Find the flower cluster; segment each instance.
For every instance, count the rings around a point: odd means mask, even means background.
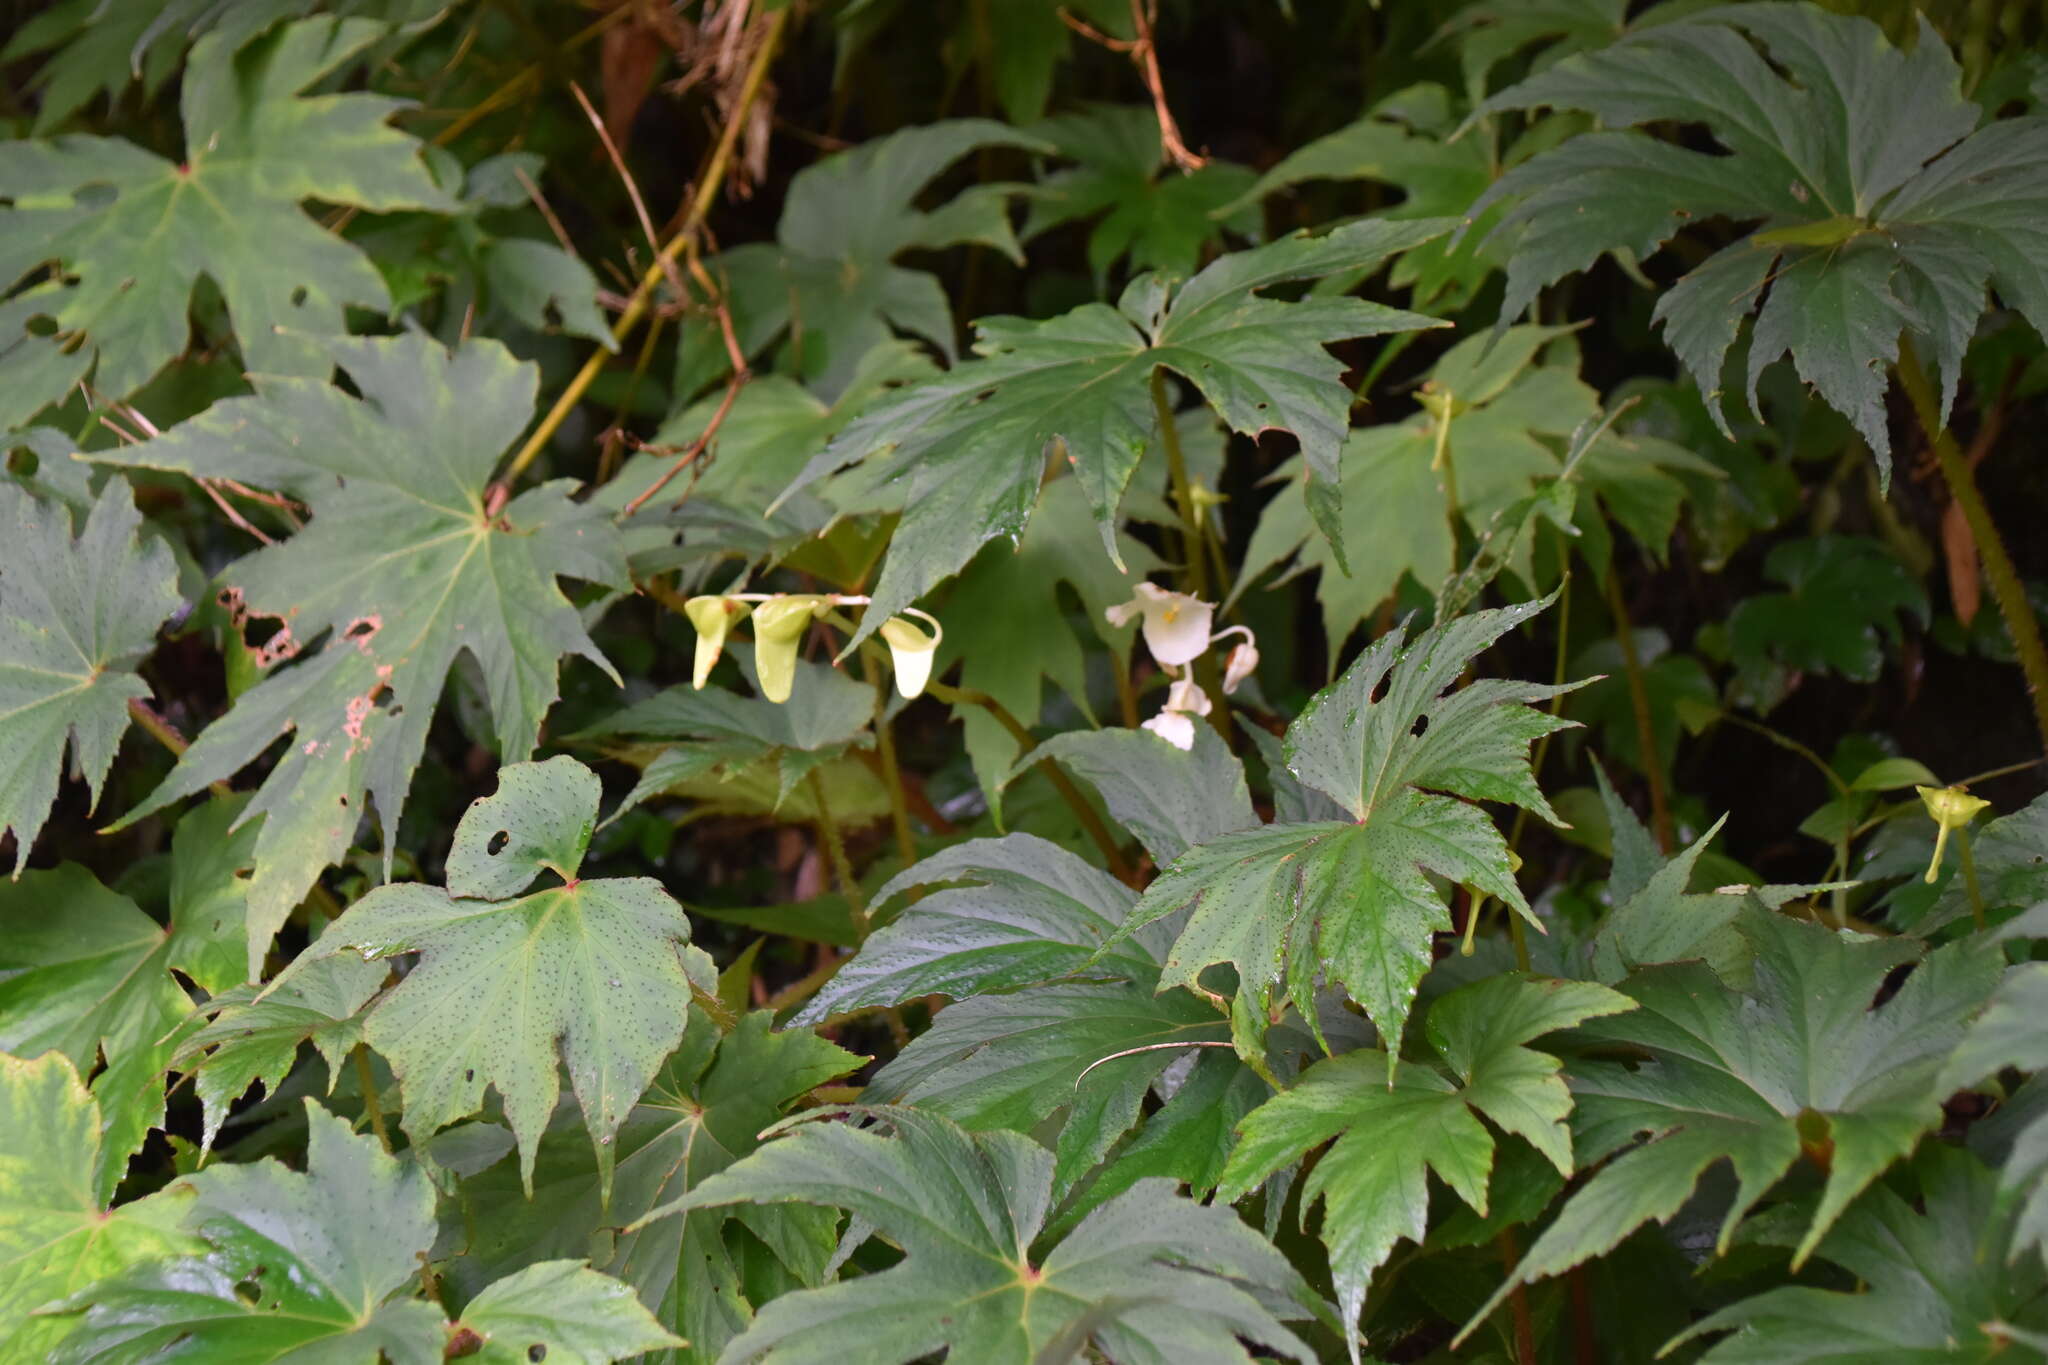
[[[787,701],[793,688],[796,661],[803,636],[812,621],[826,616],[834,607],[867,604],[868,597],[831,594],[728,594],[696,596],[685,602],[683,611],[697,632],[692,678],[694,688],[702,690],[734,626],[752,614],[755,670],[763,697],[778,704]],[[920,696],[930,679],[934,653],[944,634],[938,620],[920,610],[908,609],[906,615],[891,617],[877,631],[890,651],[898,693],[906,700]],[[916,621],[929,624],[928,631]]]
[[[1192,749],[1196,719],[1210,714],[1213,702],[1187,668],[1218,642],[1234,634],[1242,637],[1232,648],[1225,663],[1223,691],[1230,694],[1257,668],[1259,657],[1254,634],[1244,625],[1212,633],[1214,606],[1191,595],[1167,590],[1149,582],[1140,582],[1133,600],[1106,609],[1105,614],[1111,625],[1124,626],[1137,616],[1147,648],[1172,681],[1162,710],[1142,726],[1183,750]]]

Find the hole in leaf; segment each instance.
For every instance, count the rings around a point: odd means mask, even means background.
[[[527,1359],[531,1362],[539,1362],[545,1360],[548,1352],[545,1344],[536,1342],[530,1345],[526,1353]]]
[[[502,852],[509,842],[509,831],[501,829],[492,835],[487,844],[487,853],[491,856],[495,856]]]
[[[475,1073],[473,1069],[465,1069],[465,1082],[473,1082]]]
[[[1429,722],[1426,714],[1417,717],[1411,729],[1411,734],[1418,738],[1426,734]]]
[[[307,296],[307,291],[305,287],[301,286],[294,289],[290,297],[290,303],[292,307],[299,307],[303,305]]]

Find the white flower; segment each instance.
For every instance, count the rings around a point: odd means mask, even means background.
[[[1226,694],[1233,693],[1240,684],[1256,670],[1259,662],[1259,653],[1250,633],[1245,631],[1246,638],[1233,647],[1227,659],[1222,686]]]
[[[1107,608],[1104,615],[1113,626],[1125,626],[1134,616],[1142,615],[1142,631],[1147,647],[1159,664],[1174,669],[1196,659],[1208,649],[1214,606],[1190,595],[1163,589],[1149,582],[1140,582],[1134,587],[1137,595],[1132,601]]]
[[[930,677],[936,648],[943,636],[943,631],[936,619],[923,612],[912,609],[910,613],[930,623],[931,629],[929,633],[905,616],[893,616],[881,626],[878,632],[890,648],[898,693],[906,700],[914,699],[922,693]]]
[[[1143,723],[1143,727],[1183,750],[1192,750],[1195,736],[1195,718],[1208,715],[1213,707],[1209,697],[1191,677],[1177,680],[1171,684],[1165,705],[1158,715]]]
[[[762,694],[766,699],[779,704],[787,701],[792,691],[796,661],[801,640],[813,617],[830,607],[830,599],[820,595],[788,595],[774,598],[760,605],[754,612],[755,667]]]
[[[719,596],[697,596],[684,603],[684,613],[697,632],[692,681],[695,690],[704,689],[711,670],[720,657],[731,628],[751,610],[747,603],[729,597]]]

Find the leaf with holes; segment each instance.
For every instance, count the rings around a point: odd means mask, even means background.
[[[68,744],[75,770],[85,778],[95,802],[129,721],[128,706],[152,695],[134,668],[154,647],[157,628],[179,607],[174,559],[162,540],[141,538],[142,521],[125,480],[109,479],[75,538],[72,513],[60,502],[39,500],[17,485],[0,481],[0,531],[10,550],[0,569],[0,837],[12,830],[15,842],[12,870],[17,876],[55,800]]]
[[[538,373],[494,342],[472,341],[452,352],[417,334],[387,338],[330,338],[319,345],[350,374],[360,398],[321,380],[260,378],[257,396],[225,400],[150,442],[93,455],[99,460],[204,477],[227,477],[303,500],[313,514],[303,531],[239,560],[225,573],[224,597],[249,616],[280,623],[265,652],[283,657],[326,636],[325,647],[268,675],[193,742],[169,777],[124,824],[235,774],[290,730],[292,737],[248,807],[247,818],[264,815],[249,896],[250,975],[255,976],[274,933],[325,867],[345,854],[372,797],[390,850],[434,714],[461,652],[478,664],[504,758],[525,758],[557,693],[558,660],[573,653],[611,670],[556,582],[560,576],[623,587],[626,577],[618,535],[603,513],[571,502],[567,480],[534,487],[493,508],[487,488],[493,467],[531,415]]]
[[[1911,52],[1891,46],[1874,23],[1805,5],[1724,6],[1692,19],[1639,29],[1600,50],[1573,55],[1487,101],[1482,111],[1548,107],[1586,110],[1605,124],[1511,170],[1473,209],[1511,201],[1501,232],[1513,242],[1502,320],[1518,317],[1540,289],[1615,249],[1648,258],[1688,220],[1717,217],[1761,224],[1753,233],[1707,257],[1659,299],[1654,317],[1703,393],[1720,393],[1723,364],[1744,319],[1754,313],[1744,383],[1752,410],[1760,371],[1789,351],[1799,375],[1856,425],[1889,477],[1891,451],[1883,397],[1903,329],[1931,354],[1940,382],[1944,422],[1990,285],[2040,330],[2048,330],[2048,275],[2042,267],[2048,210],[2048,118],[2037,114],[1988,122],[1960,89],[1960,71],[1944,39],[1924,19]],[[1684,148],[1641,131],[1642,124],[1706,124],[1721,151]]]
[[[1916,946],[1904,939],[1855,939],[1772,912],[1752,898],[1735,924],[1754,952],[1753,986],[1734,991],[1698,962],[1648,968],[1619,983],[1639,1009],[1585,1026],[1589,1038],[1649,1053],[1644,1065],[1588,1060],[1573,1063],[1574,1133],[1581,1162],[1601,1161],[1647,1132],[1651,1139],[1607,1164],[1575,1193],[1477,1317],[1490,1313],[1515,1285],[1554,1275],[1611,1249],[1645,1222],[1669,1220],[1690,1197],[1706,1169],[1726,1159],[1732,1166],[1737,1190],[1722,1219],[1718,1245],[1724,1251],[1745,1214],[1804,1156],[1825,1172],[1825,1184],[1795,1248],[1794,1267],[1806,1259],[1859,1192],[1943,1120],[1935,1076],[1996,981],[2001,959],[1995,945],[1968,941],[1927,954],[1885,1003],[1871,1007],[1893,971],[1917,958]]]
[[[376,21],[322,17],[284,26],[237,52],[222,34],[199,39],[180,88],[186,160],[176,163],[121,139],[83,135],[0,143],[0,178],[13,204],[0,212],[0,286],[16,284],[47,263],[58,266],[57,279],[30,283],[0,305],[0,352],[12,381],[0,406],[0,428],[18,425],[86,376],[107,396],[126,398],[187,347],[190,296],[202,275],[219,285],[250,371],[324,378],[332,360],[306,333],[340,333],[346,304],[388,307],[386,284],[362,252],[310,221],[299,205],[306,198],[372,210],[454,207],[428,174],[415,140],[385,123],[400,103],[370,94],[301,94],[386,32]],[[46,316],[57,330],[46,338],[28,324]]]
[[[1572,1105],[1556,1058],[1525,1046],[1542,1035],[1636,1007],[1629,998],[1600,985],[1496,975],[1444,995],[1426,1016],[1432,1064],[1401,1061],[1373,1048],[1353,1051],[1310,1065],[1292,1088],[1267,1101],[1238,1124],[1241,1139],[1222,1174],[1219,1201],[1234,1202],[1314,1147],[1336,1139],[1317,1161],[1300,1190],[1302,1218],[1323,1201],[1321,1233],[1347,1322],[1358,1319],[1371,1276],[1402,1237],[1421,1244],[1429,1229],[1427,1175],[1431,1170],[1481,1216],[1486,1216],[1496,1141],[1480,1117],[1534,1145],[1567,1179],[1573,1172],[1572,1145],[1565,1121]]]
[[[693,1015],[684,1039],[616,1134],[616,1171],[608,1204],[596,1160],[573,1104],[560,1109],[540,1147],[530,1203],[509,1168],[495,1167],[464,1183],[463,1199],[475,1233],[450,1274],[469,1284],[555,1257],[594,1255],[599,1268],[633,1286],[648,1305],[691,1342],[682,1360],[711,1363],[730,1339],[745,1329],[762,1297],[763,1269],[748,1259],[747,1244],[755,1238],[768,1245],[780,1270],[766,1279],[786,1290],[819,1283],[838,1239],[835,1214],[808,1207],[707,1208],[623,1234],[617,1228],[686,1193],[759,1146],[759,1135],[811,1089],[856,1068],[863,1060],[806,1031],[773,1032],[768,1012],[747,1014],[724,1038],[704,1015]]]
[[[981,321],[975,359],[882,401],[847,427],[810,465],[791,491],[852,465],[831,487],[845,511],[898,510],[903,514],[856,638],[861,638],[965,565],[984,544],[1021,538],[1036,506],[1048,453],[1062,451],[1079,481],[1107,553],[1115,558],[1118,506],[1156,427],[1152,385],[1170,370],[1190,382],[1236,431],[1250,435],[1278,427],[1299,437],[1315,484],[1310,501],[1325,532],[1334,536],[1339,452],[1354,398],[1327,343],[1443,325],[1436,320],[1355,298],[1314,296],[1290,303],[1261,296],[1266,287],[1376,266],[1392,254],[1443,234],[1437,219],[1400,223],[1356,222],[1317,236],[1297,234],[1258,248],[1220,257],[1182,285],[1148,274],[1131,283],[1115,308],[1096,302],[1044,322],[1000,317]]]
[[[1477,801],[1507,802],[1561,824],[1536,786],[1527,755],[1534,739],[1571,724],[1532,707],[1571,688],[1486,679],[1450,692],[1466,665],[1494,641],[1547,606],[1547,601],[1463,617],[1429,628],[1409,643],[1404,627],[1382,636],[1289,726],[1284,753],[1291,775],[1333,799],[1349,819],[1264,826],[1210,840],[1184,853],[1148,888],[1105,951],[1168,917],[1185,914],[1159,984],[1201,990],[1204,969],[1226,962],[1237,970],[1231,1025],[1241,1054],[1257,1057],[1265,1029],[1287,1002],[1312,1021],[1319,978],[1346,989],[1388,1041],[1397,1045],[1419,982],[1430,963],[1432,934],[1452,929],[1448,908],[1430,873],[1496,897],[1534,924],[1538,923],[1509,871],[1507,843]]]
[[[288,982],[308,965],[344,952],[382,959],[417,951],[420,963],[370,1010],[364,1025],[365,1041],[391,1061],[402,1091],[405,1130],[417,1141],[481,1108],[486,1086],[496,1086],[519,1146],[522,1176],[530,1186],[537,1144],[559,1097],[558,1065],[565,1063],[603,1174],[610,1178],[612,1137],[683,1032],[695,990],[716,990],[707,959],[688,946],[688,919],[659,882],[647,878],[579,880],[577,874],[594,825],[601,791],[596,776],[571,758],[502,768],[497,795],[475,802],[457,826],[445,890],[417,884],[385,885],[355,903],[281,977]],[[529,895],[518,894],[544,871],[559,882]]]
[[[946,1120],[901,1107],[854,1109],[894,1132],[888,1137],[843,1123],[802,1123],[649,1218],[723,1204],[794,1202],[844,1208],[905,1250],[905,1260],[887,1271],[785,1296],[768,1304],[721,1358],[730,1365],[763,1359],[823,1358],[857,1340],[873,1365],[914,1361],[945,1348],[950,1358],[999,1365],[1060,1365],[1095,1351],[1113,1360],[1250,1361],[1237,1337],[1299,1362],[1315,1357],[1275,1315],[1307,1316],[1314,1296],[1281,1255],[1226,1209],[1201,1206],[1176,1194],[1168,1180],[1146,1180],[1101,1207],[1053,1245],[1040,1244],[1052,1190],[1052,1156],[1027,1138],[1008,1132],[971,1134]]]

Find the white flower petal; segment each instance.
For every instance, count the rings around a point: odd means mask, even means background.
[[[1208,647],[1214,606],[1193,596],[1165,589],[1149,582],[1135,584],[1136,598],[1131,602],[1108,608],[1105,614],[1113,625],[1125,625],[1134,613],[1143,614],[1142,630],[1148,649],[1159,664],[1176,668],[1202,655]]]
[[[1142,727],[1184,751],[1192,749],[1195,737],[1194,720],[1186,713],[1176,710],[1166,710],[1143,723]]]

